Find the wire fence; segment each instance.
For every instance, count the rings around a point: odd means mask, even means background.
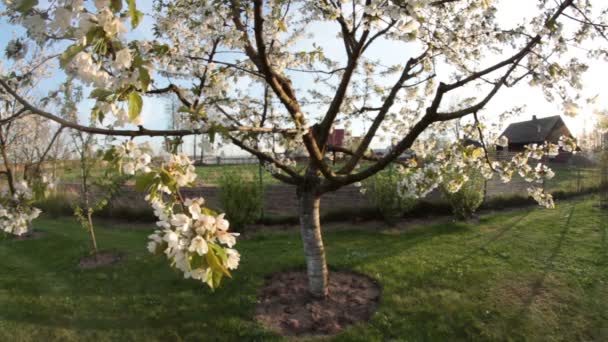
[[[592,192],[600,189],[601,179],[601,173],[599,163],[599,155],[588,153],[560,153],[559,155],[539,161],[530,161],[531,167],[535,167],[538,162],[548,165],[555,173],[554,177],[541,183],[531,183],[526,181],[522,176],[515,174],[510,182],[504,183],[498,179],[493,179],[487,183],[487,193],[489,197],[502,196],[512,196],[517,195],[526,197],[528,188],[532,186],[541,186],[546,192],[553,193],[562,193],[571,194]],[[489,156],[493,160],[510,160],[516,153],[501,153]]]

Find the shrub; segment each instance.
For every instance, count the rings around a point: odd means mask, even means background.
[[[226,172],[219,178],[219,197],[221,206],[231,224],[231,227],[236,231],[242,231],[245,225],[253,223],[260,218],[263,206],[263,198],[264,190],[260,185],[258,180],[244,173],[232,172]]]
[[[129,222],[156,222],[157,219],[153,211],[150,207],[140,206],[131,206],[123,205],[117,206],[112,204],[93,214],[95,218],[105,218],[114,219],[125,220]]]
[[[479,171],[475,170],[471,170],[468,175],[469,180],[463,184],[459,191],[451,193],[444,188],[443,191],[452,209],[452,213],[459,219],[466,220],[473,218],[474,214],[484,201],[484,196],[485,180]]]
[[[412,198],[404,198],[399,196],[397,188],[398,182],[398,178],[394,170],[389,170],[377,174],[366,182],[366,188],[369,198],[380,213],[384,221],[390,224],[395,224],[397,220],[413,209],[416,204],[416,200]]]
[[[73,205],[77,200],[77,195],[73,193],[69,192],[55,192],[47,197],[36,202],[35,206],[42,210],[43,214],[48,216],[54,218],[65,216],[69,216],[73,214]]]

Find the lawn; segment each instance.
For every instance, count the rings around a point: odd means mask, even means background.
[[[197,179],[195,182],[196,185],[217,185],[222,175],[228,172],[237,172],[242,175],[248,176],[257,180],[259,179],[259,164],[243,164],[241,165],[218,165],[198,166],[196,167]],[[81,181],[79,172],[81,171],[74,165],[70,165],[63,168],[61,172],[60,180],[68,183],[72,182],[77,183]],[[269,171],[264,168],[262,170],[262,179],[265,185],[276,184],[280,184],[280,181],[274,178]],[[98,177],[103,175],[103,168],[99,167],[92,171],[93,176]]]
[[[368,231],[344,224],[325,233],[328,257],[332,268],[357,270],[378,280],[384,289],[380,306],[370,322],[352,327],[336,337],[335,341],[389,341],[520,340],[553,341],[608,340],[608,225],[605,214],[594,208],[595,200],[562,202],[555,210],[529,209],[482,216],[477,224],[457,223]],[[118,341],[126,340],[149,341],[278,341],[283,339],[252,321],[258,289],[268,274],[304,265],[298,232],[260,233],[236,245],[243,254],[241,268],[214,293],[194,281],[183,280],[159,258],[148,255],[145,250],[146,230],[129,230],[128,226],[97,229],[101,247],[127,252],[127,258],[122,264],[97,270],[80,271],[74,266],[87,249],[86,235],[71,219],[47,220],[36,220],[36,227],[48,233],[44,239],[25,241],[0,240],[0,341]]]
[[[551,165],[555,173],[555,178],[547,182],[546,186],[549,191],[576,192],[587,188],[591,188],[599,186],[599,168],[587,168],[565,165]],[[196,166],[196,172],[198,177],[195,181],[196,185],[218,185],[221,177],[228,172],[235,172],[240,174],[241,176],[259,180],[259,164],[243,164],[241,165],[218,165]],[[66,166],[63,170],[60,179],[65,182],[80,182],[79,169],[74,166]],[[282,183],[271,175],[267,169],[262,168],[262,180],[264,185],[277,185]],[[520,192],[525,195],[525,189],[529,184],[516,174],[511,184],[524,185],[524,189]],[[93,171],[94,176],[101,176],[103,168],[99,168]],[[501,184],[497,177],[492,181],[497,184]],[[333,167],[338,168],[341,164]],[[297,167],[303,167],[303,164]]]
[[[553,192],[557,191],[568,192],[575,192],[590,188],[599,187],[601,180],[601,170],[598,168],[590,168],[570,166],[552,167],[555,173],[555,177],[547,182],[547,189]]]

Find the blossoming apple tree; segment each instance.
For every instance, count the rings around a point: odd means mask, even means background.
[[[294,186],[298,198],[301,229],[311,295],[322,298],[328,294],[328,274],[319,216],[321,195],[372,177],[412,148],[418,157],[404,164],[399,190],[404,196],[424,196],[444,182],[446,174],[463,176],[450,178],[446,188],[456,192],[467,179],[464,169],[479,168],[487,178],[496,174],[506,182],[517,172],[531,182],[530,192],[542,205],[553,206],[552,198],[535,185],[553,173],[542,163],[542,156],[561,147],[551,145],[533,146],[510,161],[491,162],[484,147],[495,142],[484,139],[484,124],[478,115],[502,89],[526,83],[541,88],[548,100],[561,103],[567,113],[577,112],[582,74],[587,67],[584,60],[573,56],[571,47],[585,47],[589,58],[607,58],[605,12],[594,7],[600,0],[539,0],[525,22],[507,25],[500,21],[499,0],[200,0],[158,0],[144,13],[135,0],[59,0],[44,4],[36,0],[4,0],[3,16],[27,29],[26,36],[10,47],[17,56],[26,45],[60,49],[59,67],[90,89],[90,98],[95,100],[90,117],[103,127],[93,127],[74,123],[28,102],[10,83],[11,75],[0,77],[0,88],[15,99],[25,110],[83,132],[119,136],[183,136],[191,134],[221,134],[226,140],[252,154],[271,169],[275,178]],[[159,219],[159,230],[150,237],[149,250],[166,254],[175,268],[214,287],[240,260],[225,219],[203,208],[203,199],[184,199],[178,190],[194,178],[192,163],[182,154],[155,163],[132,141],[109,150],[106,160],[124,172],[137,175],[138,187],[149,192],[148,199]],[[140,118],[145,97],[173,94],[181,103],[180,111],[190,126],[183,130],[148,130]],[[469,133],[484,143],[482,149],[457,143],[445,148],[433,143],[446,134],[446,122],[470,116]],[[330,132],[337,126],[362,125],[366,128],[360,141],[351,148],[329,145]],[[268,147],[270,142],[284,146],[304,146],[310,162],[303,169]],[[374,138],[393,137],[396,141],[392,149],[380,158],[367,153]],[[148,31],[145,39],[132,39],[128,31],[140,31],[139,24],[148,17],[153,21],[153,35]],[[462,92],[475,93],[457,107],[448,108],[445,100]],[[330,167],[328,155],[339,151],[348,157],[339,168]],[[385,46],[406,47],[397,59]],[[564,138],[561,149],[573,149],[574,142]],[[120,128],[129,122],[139,126],[134,130]]]
[[[56,146],[62,132],[62,127],[57,127],[51,121],[35,115],[28,115],[21,105],[6,93],[0,93],[0,160],[2,180],[2,189],[0,193],[0,231],[16,235],[23,235],[30,231],[32,221],[40,215],[40,210],[33,206],[33,202],[43,198],[54,185],[50,175],[46,174],[42,167],[46,160],[53,155],[52,147]],[[20,55],[23,51],[23,47],[18,41],[14,41],[6,47],[5,56],[12,60],[16,56],[16,60],[5,64],[0,62],[0,74],[4,74],[10,70],[12,74],[21,76],[10,78],[11,85],[20,88],[32,102],[36,97],[30,94],[36,87],[37,83],[47,75],[43,66],[49,59],[44,53],[32,53],[27,59]]]

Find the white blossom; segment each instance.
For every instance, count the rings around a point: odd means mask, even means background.
[[[191,252],[195,252],[202,256],[208,253],[208,247],[207,243],[204,238],[200,236],[197,236],[192,239],[188,250]]]
[[[132,56],[130,51],[129,48],[124,48],[116,53],[115,63],[114,63],[116,68],[120,70],[129,69],[131,66],[132,60]]]

